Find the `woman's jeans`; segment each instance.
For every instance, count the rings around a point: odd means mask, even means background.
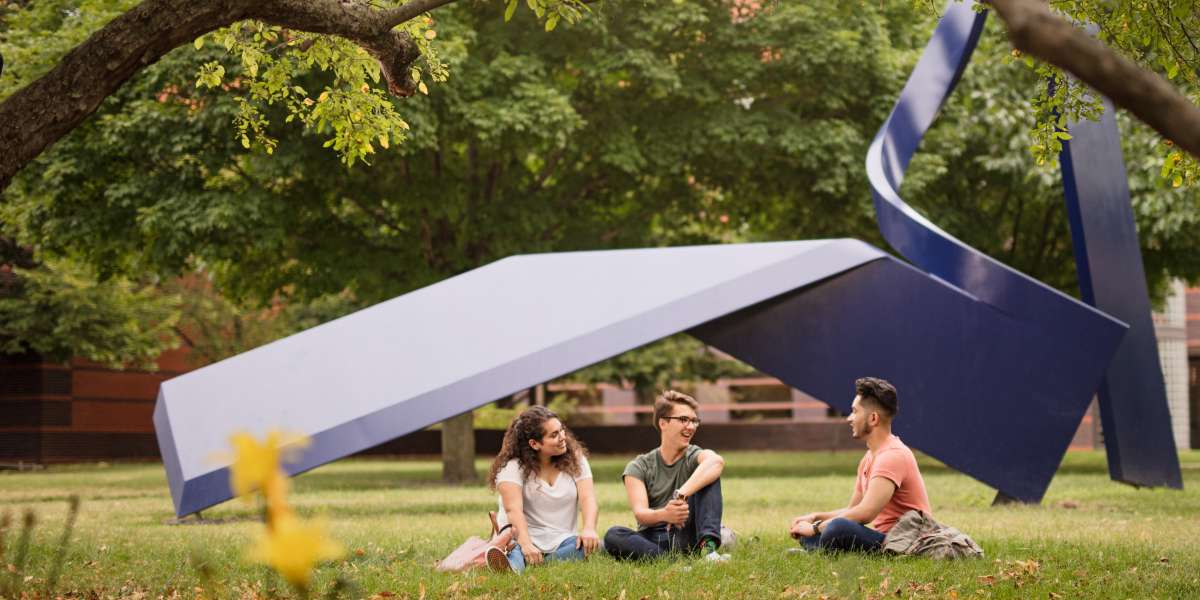
[[[683,527],[676,527],[668,531],[665,524],[654,525],[638,531],[618,526],[610,528],[604,537],[604,547],[609,554],[619,559],[641,559],[657,557],[672,551],[695,552],[704,538],[710,538],[719,546],[721,538],[721,521],[723,510],[723,501],[719,478],[687,499],[690,517]]]
[[[585,559],[584,549],[576,547],[577,541],[577,536],[571,536],[566,539],[552,552],[543,553],[544,562],[581,560]],[[507,555],[509,561],[514,571],[518,573],[522,573],[526,566],[526,560],[520,545],[516,544]]]
[[[803,547],[810,550],[820,549],[834,551],[849,551],[872,552],[879,550],[885,538],[885,534],[845,518],[836,518],[822,524],[820,536],[801,537],[800,542]]]

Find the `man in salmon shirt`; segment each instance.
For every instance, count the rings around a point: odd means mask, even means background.
[[[890,429],[898,411],[898,402],[895,387],[882,378],[866,377],[855,381],[856,396],[853,401],[851,414],[847,418],[854,438],[864,440],[868,449],[858,466],[856,484],[848,506],[842,509],[801,515],[792,520],[790,533],[807,550],[875,551],[880,548],[887,532],[905,512],[916,510],[932,514],[924,483],[913,453]]]

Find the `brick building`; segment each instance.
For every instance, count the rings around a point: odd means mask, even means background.
[[[151,418],[160,382],[192,369],[186,350],[175,350],[160,356],[157,372],[117,371],[78,358],[66,364],[47,363],[34,356],[0,356],[0,466],[15,466],[86,460],[153,459],[159,456]],[[777,442],[792,435],[804,438],[797,448],[821,449],[847,446],[839,415],[818,401],[769,377],[751,377],[688,385],[682,384],[702,402],[701,415],[707,424],[731,426],[721,435],[728,443],[750,431],[744,427],[758,425]],[[1173,430],[1178,448],[1200,448],[1200,288],[1186,289],[1178,283],[1162,313],[1154,315],[1173,422]],[[639,401],[634,391],[613,385],[601,385],[589,390],[579,385],[551,384],[548,391],[575,396],[580,403],[572,421],[573,428],[627,426],[649,422],[651,407]],[[1104,443],[1095,404],[1084,417],[1071,446],[1075,449],[1098,448]],[[379,451],[405,453],[437,453],[440,443],[425,431],[382,446]],[[499,441],[495,432],[480,432],[479,452],[486,452]]]

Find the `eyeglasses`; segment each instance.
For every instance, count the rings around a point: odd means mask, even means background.
[[[701,419],[685,416],[666,416],[661,419],[672,420],[678,420],[681,424],[685,425],[691,424],[698,427],[701,423]]]

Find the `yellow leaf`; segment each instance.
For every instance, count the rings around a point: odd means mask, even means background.
[[[317,102],[323,102],[328,98],[329,94],[326,90],[320,94],[317,100]]]
[[[421,81],[418,85],[418,90],[423,94],[428,95],[429,92],[427,87],[425,83]]]
[[[366,93],[368,93],[370,89],[368,85],[364,83],[360,88],[361,92]]]
[[[203,35],[195,39],[193,43],[195,50],[199,50],[203,47],[204,43]]]
[[[435,39],[437,34],[435,30],[430,29],[425,31],[424,36],[426,40],[431,40]]]
[[[399,122],[399,126],[403,129],[408,130],[410,129],[410,125],[405,121],[401,120]]]
[[[385,149],[389,148],[389,137],[385,134],[379,136],[379,142],[381,146]]]

